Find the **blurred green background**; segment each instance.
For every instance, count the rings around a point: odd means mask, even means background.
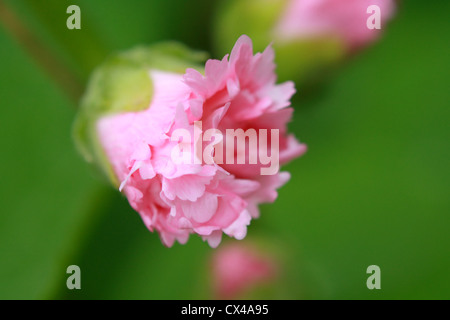
[[[294,99],[295,117],[289,128],[309,146],[308,154],[285,167],[292,173],[292,179],[281,191],[275,204],[265,205],[260,219],[252,222],[247,237],[249,241],[261,241],[283,256],[284,274],[270,289],[256,294],[258,298],[318,299],[450,299],[450,214],[449,123],[450,115],[449,66],[450,1],[405,1],[381,41],[349,62],[315,95],[302,95],[302,87]],[[0,23],[0,143],[1,147],[0,222],[0,299],[186,299],[211,298],[208,262],[214,250],[194,235],[185,246],[177,244],[169,249],[164,247],[156,234],[149,233],[138,216],[119,193],[108,186],[76,153],[71,138],[71,126],[77,105]],[[180,40],[193,48],[211,51],[211,23],[216,2],[207,0],[128,1],[2,0],[49,51],[65,65],[75,81],[83,85],[93,67],[113,51],[165,39]],[[69,291],[66,287],[66,267],[72,264],[80,265],[82,290]],[[82,30],[68,30],[66,9],[72,3],[81,7]],[[366,268],[373,263],[381,267],[381,290],[368,290]]]

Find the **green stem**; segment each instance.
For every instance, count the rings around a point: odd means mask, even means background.
[[[68,97],[72,99],[73,102],[77,103],[82,93],[83,87],[82,83],[79,80],[63,62],[42,44],[31,30],[24,25],[12,8],[11,8],[1,0],[0,1],[0,20],[4,27],[35,61],[59,86]]]

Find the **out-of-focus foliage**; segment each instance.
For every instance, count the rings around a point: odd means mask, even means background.
[[[450,4],[444,1],[428,2],[404,1],[397,17],[380,43],[347,64],[327,87],[317,92],[306,92],[301,86],[294,101],[295,111],[291,130],[309,145],[309,153],[287,166],[293,178],[282,190],[276,204],[264,206],[261,218],[250,225],[248,237],[256,241],[261,238],[283,257],[285,273],[275,289],[257,294],[257,298],[376,298],[450,298],[450,237],[447,230],[450,224],[449,109],[450,94],[448,88],[449,64],[447,55],[450,27],[448,16]],[[212,249],[194,237],[185,246],[177,245],[170,249],[163,247],[156,235],[148,232],[138,216],[119,193],[107,187],[76,153],[71,137],[71,128],[76,106],[58,91],[58,87],[17,44],[0,24],[0,144],[2,148],[0,222],[0,298],[128,298],[151,299],[210,298],[208,263]],[[163,40],[180,40],[195,49],[210,50],[209,28],[214,1],[203,0],[187,1],[58,1],[6,1],[32,30],[82,79],[86,79],[91,69],[113,51]],[[69,30],[65,27],[66,9],[69,4],[79,4],[82,14],[82,30]],[[70,292],[66,287],[66,267],[72,264],[81,266],[82,290]],[[373,264],[381,266],[382,290],[371,291],[366,288],[366,267]]]

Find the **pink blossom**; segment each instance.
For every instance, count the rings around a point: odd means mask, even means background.
[[[202,121],[203,129],[216,128],[224,131],[228,128],[263,128],[280,130],[279,148],[281,165],[306,152],[306,146],[287,133],[286,126],[291,117],[292,111],[289,100],[295,91],[293,83],[275,84],[276,80],[273,49],[269,47],[262,53],[253,54],[251,40],[246,36],[240,36],[229,57],[225,56],[222,60],[207,60],[204,75],[193,69],[187,69],[185,75],[155,70],[148,70],[153,84],[153,97],[148,110],[108,115],[98,120],[97,127],[100,142],[121,185],[120,190],[124,192],[131,206],[139,213],[149,230],[158,232],[163,244],[170,247],[176,240],[184,245],[191,233],[197,233],[213,247],[218,246],[224,233],[237,239],[244,239],[251,219],[259,216],[258,204],[272,202],[277,198],[277,189],[290,179],[288,172],[279,172],[270,176],[262,176],[255,168],[262,164],[247,164],[235,165],[195,163],[176,164],[171,155],[178,142],[171,140],[175,130],[182,128],[190,132],[195,131],[194,125],[195,121]]]
[[[290,0],[276,28],[276,33],[279,38],[287,40],[298,38],[313,38],[323,36],[336,38],[344,42],[345,45],[351,49],[355,49],[370,43],[378,37],[381,30],[367,28],[367,19],[371,16],[367,12],[368,7],[372,5],[376,5],[380,8],[381,24],[381,28],[384,29],[384,23],[390,19],[394,13],[395,7],[394,0]]]
[[[273,257],[253,246],[247,245],[242,245],[234,243],[220,248],[214,255],[212,261],[212,266],[213,288],[216,297],[220,299],[235,299],[253,287],[273,281],[276,277],[278,268],[277,264]]]

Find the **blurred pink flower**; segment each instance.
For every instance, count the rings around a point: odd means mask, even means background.
[[[336,38],[344,42],[347,47],[352,50],[363,46],[373,41],[378,37],[381,30],[373,29],[368,29],[366,21],[371,16],[367,12],[368,7],[372,5],[376,5],[380,8],[381,24],[381,28],[384,28],[384,23],[392,17],[395,10],[395,5],[394,0],[289,0],[289,3],[284,12],[276,28],[276,33],[278,38],[286,40],[305,38],[312,38],[320,36],[328,36]]]
[[[212,261],[212,272],[214,292],[216,297],[220,299],[235,299],[244,293],[256,286],[269,283],[277,277],[278,266],[273,257],[265,253],[253,246],[234,243],[222,247],[215,252]]]
[[[158,231],[163,244],[170,247],[176,240],[184,244],[192,232],[198,234],[213,247],[218,247],[223,233],[241,240],[245,237],[250,220],[259,216],[258,204],[272,202],[277,198],[277,189],[289,180],[289,173],[283,172],[264,176],[259,173],[260,164],[210,164],[200,163],[176,164],[170,156],[178,142],[172,140],[174,132],[181,128],[191,132],[195,131],[194,122],[202,121],[204,131],[209,128],[217,128],[223,132],[229,128],[278,129],[280,134],[279,145],[279,160],[282,164],[306,152],[306,146],[297,142],[293,136],[286,133],[286,126],[293,112],[289,100],[295,91],[292,81],[276,85],[276,80],[273,49],[269,47],[263,52],[253,55],[252,42],[246,35],[238,39],[228,60],[228,55],[222,60],[207,60],[204,75],[193,69],[188,69],[184,75],[149,69],[154,89],[152,101],[148,110],[109,115],[98,120],[97,129],[100,142],[121,185],[120,189],[125,193],[131,206],[139,213],[148,229]],[[258,150],[246,150],[253,153]]]

